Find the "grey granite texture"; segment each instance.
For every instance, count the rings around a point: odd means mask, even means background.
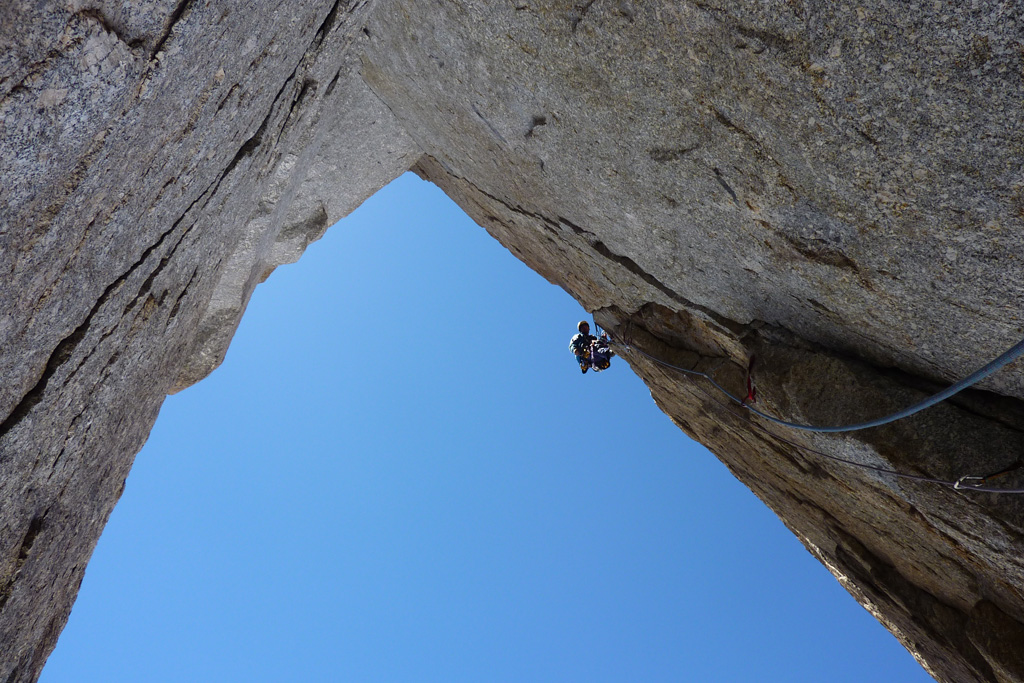
[[[905,405],[973,369],[1022,338],[1024,293],[1024,9],[1013,1],[782,0],[432,2],[198,3],[9,2],[0,7],[0,552],[0,682],[34,681],[66,620],[86,563],[165,395],[202,378],[220,362],[255,285],[394,176],[411,167],[434,182],[530,267],[567,290],[630,347],[621,352],[674,423],[710,448],[940,681],[1024,681],[1019,644],[1024,625],[1024,499],[953,489],[832,461],[813,451],[888,470],[946,480],[1000,471],[1024,452],[1024,374],[1021,361],[948,403],[895,425],[839,436],[789,433],[715,400],[698,384],[648,357],[708,371],[739,393],[747,360],[756,354],[761,409],[792,419],[825,424],[859,421]],[[1019,470],[993,485],[1024,488]]]
[[[295,259],[299,250],[324,228],[412,164],[409,141],[354,72],[354,52],[370,3],[289,2],[280,5],[182,0],[178,3],[3,3],[0,13],[0,349],[0,681],[35,681],[71,610],[86,563],[166,394],[206,374],[219,361],[253,286],[275,265]],[[324,173],[332,178],[331,196],[320,189]]]

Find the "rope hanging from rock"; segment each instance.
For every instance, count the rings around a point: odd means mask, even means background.
[[[802,424],[786,421],[753,408],[747,399],[739,399],[719,384],[709,374],[672,365],[652,356],[641,349],[634,349],[639,353],[659,364],[691,375],[703,377],[735,403],[755,414],[776,424],[799,430],[820,433],[833,433],[855,431],[887,424],[909,416],[933,406],[989,376],[1011,362],[1024,355],[1024,339],[1023,339],[991,362],[956,383],[918,403],[886,416],[865,422],[849,425],[828,427]],[[752,384],[748,384],[748,399],[749,395]]]
[[[919,403],[893,414],[870,422],[844,427],[823,428],[791,423],[765,414],[748,405],[754,400],[754,389],[752,377],[753,358],[747,370],[747,398],[740,400],[725,389],[706,373],[685,368],[668,363],[632,346],[627,336],[623,343],[627,350],[636,352],[658,364],[692,376],[703,377],[733,402],[744,408],[777,424],[819,433],[828,432],[852,431],[888,423],[918,412],[934,405],[990,375],[1024,354],[1024,340],[1009,349],[997,358],[957,383]],[[965,475],[954,481],[903,473],[893,470],[838,457],[803,445],[773,433],[754,421],[754,426],[772,437],[797,448],[840,463],[905,479],[937,484],[955,489],[1002,494],[1024,494],[1024,489],[1002,489],[985,486],[989,481],[1024,467],[1024,461],[1019,460],[1012,465],[996,473],[984,476]],[[714,402],[730,412],[729,405],[721,402],[697,383],[698,388]]]

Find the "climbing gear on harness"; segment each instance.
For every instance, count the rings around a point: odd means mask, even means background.
[[[592,343],[592,358],[591,363],[595,371],[602,371],[610,368],[610,360],[613,353],[609,346],[609,341],[608,335],[602,332],[601,337]]]

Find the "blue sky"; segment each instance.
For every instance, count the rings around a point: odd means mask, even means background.
[[[853,600],[767,509],[708,452],[674,427],[623,361],[600,375],[581,376],[566,345],[584,313],[573,299],[520,263],[433,186],[408,173],[377,194],[308,249],[298,265],[281,267],[257,289],[222,367],[198,385],[168,399],[93,556],[69,622],[40,679],[43,683],[102,681],[900,681],[931,680],[896,640]]]

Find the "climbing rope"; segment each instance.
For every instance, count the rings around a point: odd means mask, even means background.
[[[740,399],[733,395],[706,373],[674,365],[655,357],[639,348],[633,348],[628,336],[621,341],[628,351],[634,351],[656,363],[691,376],[704,378],[734,403],[776,424],[818,433],[852,431],[885,424],[918,412],[938,403],[992,374],[999,369],[1024,354],[1024,339],[996,359],[957,383],[919,403],[891,415],[873,421],[845,427],[816,427],[788,422],[766,414],[751,407],[750,403],[756,398],[752,378],[753,358],[747,370],[747,398]],[[833,455],[814,449],[773,433],[757,422],[751,422],[753,426],[773,438],[805,451],[836,462],[901,478],[941,485],[955,489],[1004,494],[1024,494],[1024,489],[1003,489],[986,486],[989,481],[1024,467],[1024,461],[1020,461],[996,473],[985,476],[965,475],[954,481],[903,473],[883,467],[862,463]],[[730,404],[723,403],[699,384],[694,385],[713,402],[734,416],[739,417],[731,408]]]
[[[833,433],[855,431],[887,424],[909,416],[935,405],[987,377],[1024,354],[1024,341],[1023,339],[993,361],[958,382],[918,403],[886,416],[869,421],[850,425],[828,427],[802,424],[786,421],[753,408],[748,400],[752,397],[752,384],[748,370],[748,399],[739,399],[729,392],[706,373],[675,366],[648,354],[640,348],[634,350],[657,363],[691,375],[703,377],[735,403],[755,414],[776,424],[799,430],[820,433]]]

